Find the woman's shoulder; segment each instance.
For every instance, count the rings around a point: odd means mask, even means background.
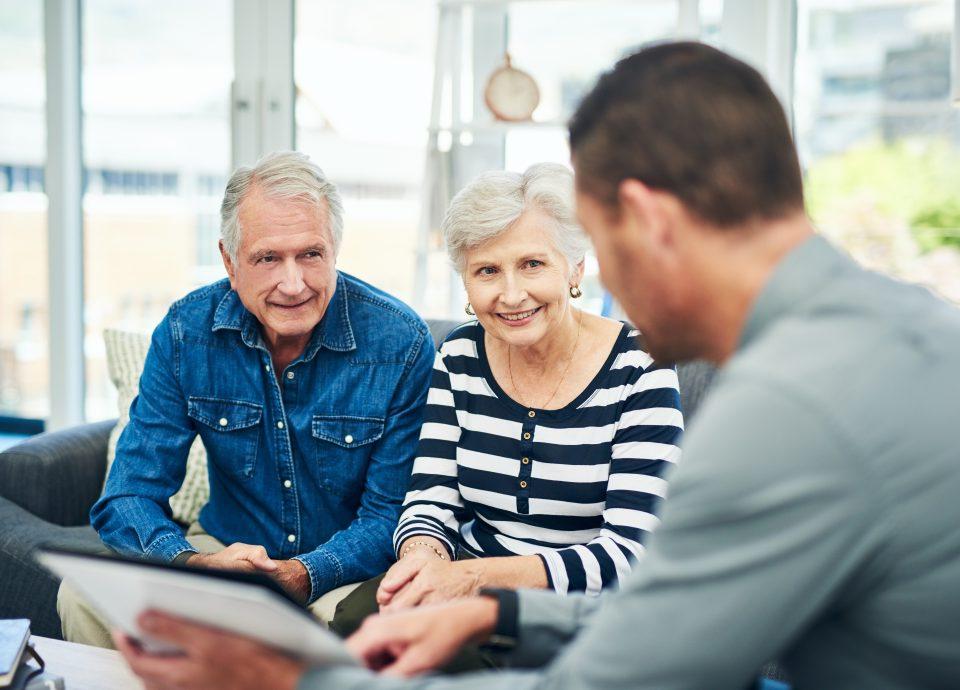
[[[479,355],[477,346],[479,339],[483,337],[483,330],[478,321],[474,320],[462,324],[452,329],[447,335],[438,348],[441,356],[445,359],[449,357],[459,357],[466,356],[475,358]]]

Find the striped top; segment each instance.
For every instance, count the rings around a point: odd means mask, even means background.
[[[644,537],[659,523],[654,513],[667,488],[663,472],[680,458],[679,441],[683,426],[676,369],[656,364],[636,343],[637,332],[624,325],[603,367],[579,397],[558,410],[527,409],[506,395],[492,375],[484,348],[484,330],[476,320],[452,331],[436,356],[417,456],[394,540],[395,550],[411,536],[421,535],[439,538],[454,555],[462,549],[473,556],[540,555],[551,587],[561,593],[578,591],[594,594],[623,580],[642,553]]]

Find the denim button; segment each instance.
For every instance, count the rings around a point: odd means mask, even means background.
[[[222,428],[223,427],[227,426],[229,422],[226,418],[222,418],[219,420],[219,424]]]
[[[296,536],[292,534],[289,534],[287,538],[288,542],[292,543],[296,541]]]
[[[288,380],[293,380],[295,377],[295,373],[292,371],[288,371],[290,372],[287,372],[286,376]]]
[[[278,429],[282,429],[284,428],[284,424],[282,421],[278,421],[277,423],[277,427]]]
[[[353,439],[352,435],[349,434],[344,437],[344,442],[348,444],[352,443],[354,439]]]
[[[292,484],[293,483],[289,480],[285,480],[282,485],[286,488],[291,488]]]

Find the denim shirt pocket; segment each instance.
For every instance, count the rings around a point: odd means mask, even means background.
[[[188,416],[198,423],[197,428],[209,458],[222,470],[233,476],[248,480],[253,474],[261,441],[261,424],[264,406],[244,401],[189,396],[188,401]]]
[[[312,434],[324,487],[335,493],[347,496],[359,495],[362,489],[369,457],[372,450],[372,444],[381,438],[383,434],[385,420],[381,418],[337,415],[312,415]]]

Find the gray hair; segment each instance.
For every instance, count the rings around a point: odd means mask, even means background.
[[[571,271],[582,262],[589,245],[589,240],[576,220],[573,205],[574,188],[572,172],[563,165],[552,163],[541,163],[530,166],[523,174],[503,171],[494,171],[482,173],[459,192],[451,202],[441,226],[448,254],[456,269],[462,273],[465,268],[465,252],[505,232],[530,208],[539,208],[555,221],[555,246],[565,257],[569,263]]]
[[[319,208],[325,199],[328,211],[329,225],[335,252],[339,252],[343,231],[343,207],[341,198],[335,185],[327,179],[322,170],[303,153],[291,151],[277,151],[263,156],[253,167],[241,166],[234,171],[227,183],[221,206],[221,237],[224,247],[231,258],[236,261],[240,243],[239,209],[244,199],[253,187],[258,187],[268,197],[308,202]]]

